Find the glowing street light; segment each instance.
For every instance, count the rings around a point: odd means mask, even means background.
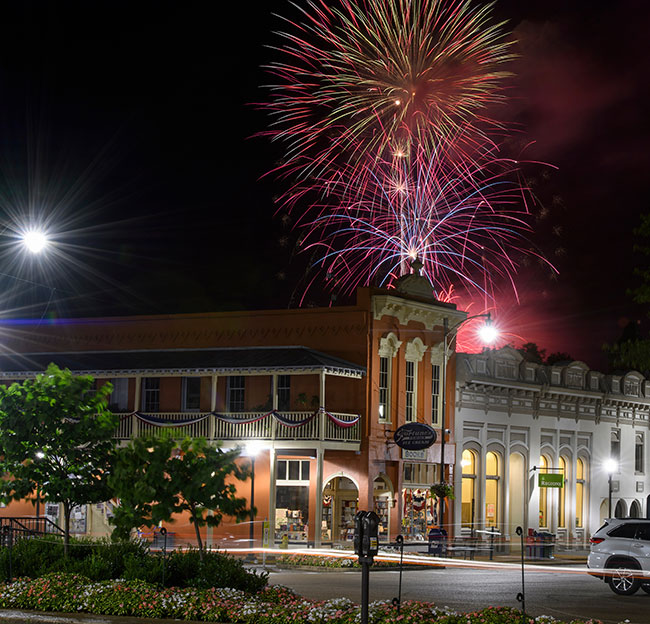
[[[44,250],[48,246],[49,242],[48,238],[45,232],[41,230],[34,229],[26,231],[22,235],[22,242],[26,249],[33,254],[37,254]]]
[[[450,328],[448,325],[448,317],[443,318],[443,341],[442,384],[442,401],[440,459],[439,476],[440,483],[445,483],[445,459],[444,454],[445,450],[446,428],[446,389],[447,361],[449,357],[449,344],[450,338],[457,333],[461,326],[470,321],[479,318],[485,318],[486,322],[479,330],[479,336],[484,343],[490,344],[494,342],[498,336],[498,331],[492,323],[490,312],[467,317]],[[440,527],[443,528],[444,516],[444,499],[440,498],[439,521]]]

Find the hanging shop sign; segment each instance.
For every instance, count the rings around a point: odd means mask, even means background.
[[[408,423],[401,426],[395,431],[394,438],[395,442],[400,448],[410,450],[419,450],[428,448],[435,443],[437,436],[435,430],[429,425],[422,423]]]
[[[538,478],[538,483],[539,487],[562,488],[564,487],[564,474],[539,473]]]

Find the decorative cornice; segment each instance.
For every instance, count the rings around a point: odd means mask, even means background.
[[[403,299],[388,295],[375,295],[372,299],[372,308],[374,319],[379,320],[386,315],[397,319],[401,325],[406,325],[411,321],[421,322],[427,330],[433,330],[435,326],[442,327],[445,318],[449,318],[449,326],[467,317],[465,312],[440,306]]]

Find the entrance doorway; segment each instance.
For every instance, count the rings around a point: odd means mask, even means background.
[[[359,492],[357,486],[350,478],[343,476],[338,476],[329,480],[324,486],[322,502],[323,508],[321,531],[321,538],[322,542],[341,543],[352,543],[354,538],[355,517],[357,512]]]

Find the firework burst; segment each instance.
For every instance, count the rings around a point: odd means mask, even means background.
[[[491,298],[492,281],[496,278],[514,284],[515,265],[511,253],[514,249],[529,253],[521,244],[529,230],[522,188],[516,178],[518,163],[493,157],[489,149],[482,152],[480,165],[476,166],[467,162],[455,163],[438,152],[430,157],[422,150],[411,160],[374,162],[367,172],[367,184],[352,193],[343,169],[338,185],[325,182],[324,205],[316,208],[321,215],[305,226],[308,232],[302,246],[309,251],[317,251],[316,265],[322,268],[341,293],[348,294],[361,285],[390,286],[397,278],[410,270],[410,261],[417,258],[423,263],[422,272],[432,284],[438,299],[449,300],[458,289]],[[357,174],[357,167],[351,168],[353,176]]]
[[[466,0],[342,0],[334,7],[324,0],[310,0],[303,9],[295,5],[301,16],[297,21],[286,20],[287,30],[279,33],[284,42],[279,48],[285,60],[267,66],[278,82],[269,86],[271,97],[266,107],[275,118],[267,134],[286,145],[286,158],[277,173],[304,181],[312,177],[334,177],[341,165],[357,168],[357,176],[367,172],[366,161],[411,158],[414,149],[431,153],[440,146],[452,145],[467,158],[473,158],[474,146],[485,141],[487,129],[500,125],[486,114],[487,107],[503,99],[502,84],[507,73],[502,66],[513,57],[500,24],[491,24],[492,4],[477,9]],[[286,199],[289,204],[296,193],[289,193]]]

